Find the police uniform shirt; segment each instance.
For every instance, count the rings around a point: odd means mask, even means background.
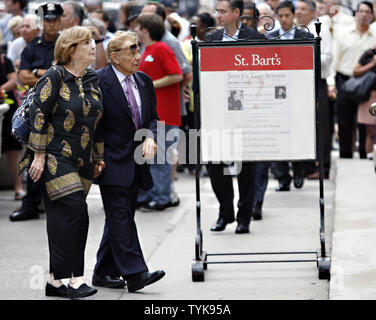
[[[31,71],[35,69],[47,69],[51,66],[54,59],[54,52],[55,42],[49,42],[45,41],[44,36],[36,37],[32,42],[28,44],[22,52],[21,57],[20,66],[19,70],[29,70]]]

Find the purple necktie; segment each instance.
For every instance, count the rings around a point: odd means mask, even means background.
[[[127,96],[128,101],[130,109],[131,109],[132,117],[133,123],[134,121],[135,129],[138,130],[141,126],[141,124],[139,110],[137,104],[136,99],[133,92],[129,77],[126,77],[124,80],[126,86]]]

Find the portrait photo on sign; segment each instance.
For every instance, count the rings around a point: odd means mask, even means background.
[[[244,94],[243,90],[228,90],[228,110],[243,110],[243,102]]]
[[[284,86],[275,86],[275,99],[285,99],[286,97],[286,87]]]

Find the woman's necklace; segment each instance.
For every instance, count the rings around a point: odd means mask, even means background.
[[[78,75],[74,72],[73,72],[71,68],[67,66],[64,67],[70,72],[70,73],[74,75],[76,79],[75,80],[77,87],[78,85],[79,91],[79,97],[83,99],[84,99],[85,95],[84,96],[84,91],[82,79],[83,75]]]
[[[77,72],[73,71],[71,67],[65,66],[68,71],[76,77],[80,78],[84,76],[85,72],[86,71],[79,73],[75,73]]]

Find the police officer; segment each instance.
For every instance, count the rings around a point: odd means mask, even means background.
[[[23,85],[34,86],[39,79],[51,66],[54,59],[54,51],[55,43],[59,35],[60,25],[60,20],[63,10],[60,4],[55,4],[51,2],[39,7],[35,13],[43,16],[43,34],[29,43],[22,52],[19,71],[19,78]],[[28,176],[27,185],[27,195],[23,198],[21,208],[14,211],[9,217],[11,221],[19,221],[39,218],[38,210],[38,206],[42,199],[40,182],[34,183]]]
[[[33,86],[48,69],[51,66],[54,59],[54,51],[55,43],[58,37],[60,28],[60,17],[63,12],[63,10],[60,4],[48,3],[39,8],[36,13],[40,15],[43,14],[43,34],[39,37],[35,38],[23,51],[21,55],[20,72],[19,74],[21,82],[25,85]]]

